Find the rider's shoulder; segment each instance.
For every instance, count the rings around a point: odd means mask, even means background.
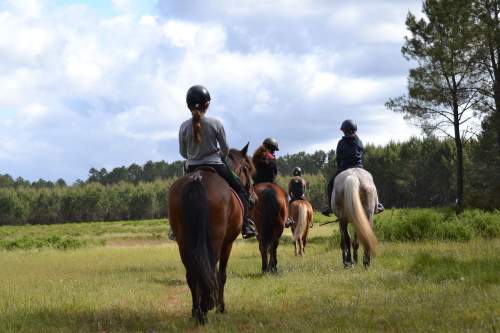
[[[222,120],[220,118],[216,117],[204,117],[204,120],[208,123],[216,127],[223,127]]]

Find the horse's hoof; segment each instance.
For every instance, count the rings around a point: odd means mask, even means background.
[[[351,263],[344,263],[344,269],[349,269],[353,267],[353,264]]]

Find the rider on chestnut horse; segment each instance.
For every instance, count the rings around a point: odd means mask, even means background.
[[[242,234],[243,238],[249,238],[256,235],[255,227],[253,221],[249,219],[248,215],[249,199],[249,194],[242,185],[240,179],[233,173],[224,162],[229,151],[224,129],[222,124],[218,119],[205,116],[211,100],[210,94],[206,88],[199,85],[194,85],[188,90],[186,98],[187,105],[192,114],[191,118],[182,123],[179,132],[179,136],[180,154],[187,159],[187,172],[192,172],[201,167],[209,167],[214,169],[222,178],[226,180],[231,188],[235,190],[242,202],[244,209]]]
[[[302,171],[300,167],[295,167],[292,172],[293,177],[290,180],[288,186],[288,193],[290,197],[290,203],[291,203],[296,200],[305,200],[306,186],[306,182],[302,177]]]
[[[276,162],[275,151],[279,151],[278,143],[276,139],[272,138],[266,138],[261,146],[260,145],[254,153],[252,158],[254,165],[256,169],[256,173],[254,176],[254,183],[255,185],[266,182],[274,183],[276,179],[277,175],[277,166]]]

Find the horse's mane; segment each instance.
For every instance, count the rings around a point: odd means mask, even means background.
[[[233,154],[236,155],[245,160],[246,163],[249,167],[250,175],[252,176],[255,174],[256,170],[253,162],[248,155],[243,155],[241,151],[237,149],[232,148],[229,150],[229,154]]]

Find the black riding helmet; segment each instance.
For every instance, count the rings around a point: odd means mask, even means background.
[[[346,119],[348,120],[343,121],[340,128],[343,132],[350,133],[357,131],[357,127],[356,123],[352,120],[350,119]]]
[[[266,138],[263,142],[263,144],[268,150],[279,151],[278,143],[276,139],[272,138]]]
[[[186,98],[186,102],[188,106],[189,109],[196,108],[198,108],[211,100],[210,94],[209,93],[207,89],[203,86],[199,85],[195,85],[190,88],[187,92]]]
[[[302,171],[300,167],[294,167],[294,168],[292,172],[293,176],[300,176],[302,175]]]

